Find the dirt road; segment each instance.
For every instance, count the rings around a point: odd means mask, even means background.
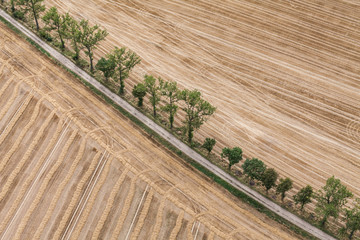
[[[95,96],[74,78],[56,65],[50,62],[28,43],[16,37],[5,25],[0,24],[0,150],[1,159],[0,167],[0,239],[146,239],[201,239],[290,239],[299,238],[285,228],[238,201],[216,185],[209,183],[208,179],[195,172],[174,155],[166,151],[140,129]]]

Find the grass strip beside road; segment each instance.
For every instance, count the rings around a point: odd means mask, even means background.
[[[106,95],[91,84],[63,65],[40,46],[1,16],[0,15],[0,20],[16,33],[19,36],[26,40],[42,53],[44,54],[54,62],[79,80],[94,93],[120,112],[120,113],[128,118],[158,142],[172,152],[184,160],[197,170],[204,174],[212,180],[223,187],[228,191],[239,199],[253,207],[262,213],[266,214],[270,218],[287,227],[294,232],[308,239],[317,239],[316,237],[280,216],[243,192],[233,186],[185,154],[153,130],[147,126],[137,118],[121,107]]]

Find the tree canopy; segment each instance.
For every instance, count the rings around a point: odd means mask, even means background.
[[[288,178],[282,179],[280,179],[280,183],[277,185],[276,192],[277,194],[281,194],[281,200],[283,201],[285,197],[286,192],[290,190],[293,186],[293,183],[291,179],[287,177]]]
[[[159,103],[161,94],[161,87],[159,82],[163,82],[161,78],[158,78],[158,80],[154,77],[150,75],[145,75],[144,80],[144,84],[146,88],[146,92],[150,94],[150,102],[153,108],[153,116],[156,117],[157,109],[157,104]]]
[[[161,85],[161,93],[167,100],[166,102],[165,100],[165,105],[161,107],[161,110],[165,112],[169,113],[169,119],[170,129],[174,128],[173,127],[174,120],[178,107],[177,103],[180,99],[179,100],[180,95],[180,91],[177,86],[177,82],[164,81],[160,83]]]
[[[188,142],[192,144],[193,135],[193,131],[199,128],[206,121],[208,116],[210,116],[215,112],[216,108],[214,107],[208,102],[201,98],[201,93],[197,90],[192,90],[184,89],[180,94],[180,99],[184,101],[185,105],[182,109],[186,114],[184,123],[185,123],[188,134]]]
[[[105,80],[106,83],[108,83],[110,78],[114,75],[115,69],[115,63],[111,60],[113,59],[106,59],[102,57],[97,63],[95,67],[103,73]]]
[[[146,93],[146,88],[144,84],[140,83],[136,85],[135,85],[132,91],[132,93],[134,97],[138,98],[138,107],[141,107],[143,104],[143,98],[145,97]]]
[[[36,26],[36,30],[39,31],[39,29],[40,29],[38,20],[40,15],[40,13],[45,11],[45,5],[43,5],[43,1],[45,0],[17,0],[17,5],[21,7],[25,13],[29,13],[33,16]]]
[[[276,186],[276,182],[278,177],[278,173],[273,168],[269,168],[265,170],[261,179],[262,184],[266,189],[267,194],[268,192],[271,188]]]
[[[326,181],[326,185],[319,190],[315,196],[317,200],[317,202],[315,210],[322,219],[321,222],[321,226],[325,226],[327,221],[328,217],[332,217],[337,218],[343,207],[347,202],[348,198],[352,197],[353,195],[345,186],[341,184],[340,180],[332,176]]]
[[[97,45],[99,45],[100,41],[104,40],[108,34],[106,30],[102,30],[99,25],[90,26],[89,21],[87,20],[81,20],[80,25],[80,29],[81,33],[80,36],[80,42],[85,49],[86,49],[85,54],[89,57],[90,63],[90,71],[92,72],[94,71],[93,62],[93,52],[96,48]]]
[[[341,230],[342,233],[349,233],[349,239],[352,239],[355,233],[355,232],[360,230],[360,200],[359,198],[355,200],[355,201],[352,209],[345,209],[345,228],[344,226]]]
[[[309,185],[307,185],[307,186],[299,190],[299,192],[293,197],[295,202],[295,204],[301,204],[301,208],[299,209],[303,210],[304,205],[311,203],[311,199],[313,195],[313,188]]]
[[[247,158],[242,166],[243,169],[245,174],[252,180],[256,179],[257,180],[261,180],[261,178],[263,174],[266,169],[266,166],[263,161],[260,160],[256,158],[252,158],[252,159]]]
[[[204,141],[203,146],[202,144],[202,148],[205,148],[208,152],[209,155],[215,145],[216,144],[216,140],[213,138],[206,138]]]
[[[242,159],[242,149],[238,147],[230,148],[226,147],[222,149],[221,157],[223,158],[227,158],[229,162],[229,171],[233,165],[240,162]]]

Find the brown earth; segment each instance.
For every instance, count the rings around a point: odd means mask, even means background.
[[[160,1],[156,0],[138,1],[93,0],[89,1],[70,0],[62,1],[49,0],[45,2],[49,6],[55,6],[76,16],[85,18],[106,28],[110,34],[107,39],[99,48],[96,56],[102,56],[115,46],[126,46],[138,53],[143,61],[134,71],[133,76],[128,82],[127,91],[147,73],[176,81],[183,87],[200,89],[208,100],[218,107],[216,115],[209,120],[195,136],[200,142],[206,137],[217,138],[217,153],[224,146],[239,146],[243,148],[246,157],[256,157],[265,161],[268,166],[276,168],[282,175],[294,179],[296,190],[309,183],[316,188],[323,186],[327,178],[333,175],[342,180],[356,195],[360,196],[360,115],[360,16],[360,6],[357,1],[349,0],[232,0]]]
[[[281,225],[274,222],[238,200],[205,177],[195,171],[174,155],[165,150],[149,136],[127,119],[95,96],[78,81],[50,61],[29,44],[12,33],[4,24],[0,23],[0,156],[0,219],[0,239],[179,239],[293,239],[298,237]]]

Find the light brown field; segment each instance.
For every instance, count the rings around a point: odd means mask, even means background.
[[[47,6],[56,6],[76,16],[85,18],[106,28],[110,34],[106,41],[100,47],[97,57],[117,46],[126,46],[138,53],[144,61],[136,68],[128,86],[128,92],[135,82],[140,81],[145,73],[157,75],[165,79],[179,82],[182,87],[200,89],[208,100],[218,107],[217,112],[195,136],[200,141],[206,137],[214,137],[218,140],[217,151],[226,146],[241,146],[246,156],[261,158],[269,167],[275,167],[280,173],[293,179],[297,190],[308,183],[319,189],[332,174],[341,179],[356,195],[360,196],[360,36],[359,1],[343,0],[232,0],[160,1],[156,0],[140,1],[93,0],[89,1],[70,0],[62,1],[48,0]]]
[[[261,239],[290,239],[299,238],[282,226],[261,215],[255,210],[244,204],[197,172],[190,168],[174,155],[166,151],[149,136],[116,111],[100,100],[75,79],[50,61],[29,44],[15,35],[4,25],[0,22],[0,219],[0,239]]]

